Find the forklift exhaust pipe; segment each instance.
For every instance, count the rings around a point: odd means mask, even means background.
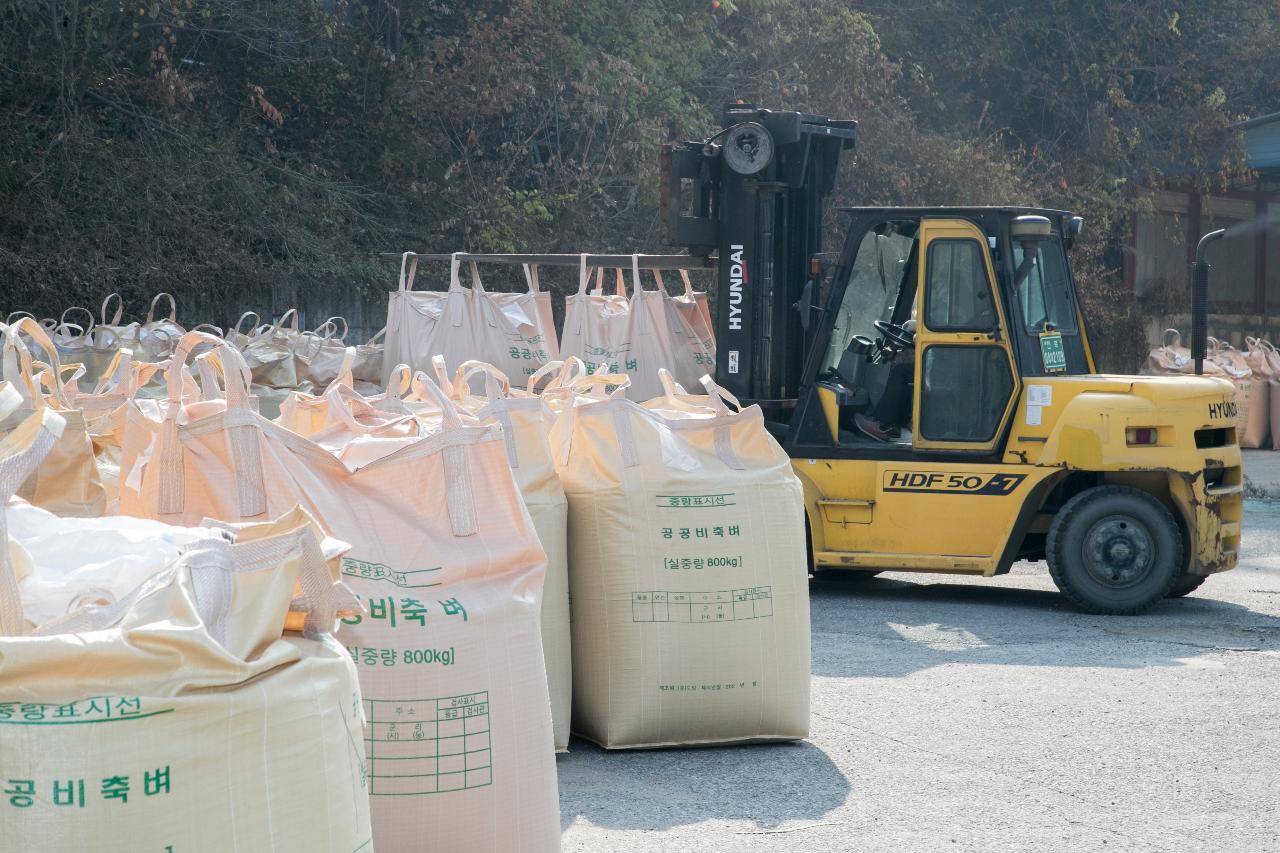
[[[1191,337],[1191,344],[1196,376],[1203,375],[1203,364],[1207,349],[1207,337],[1208,289],[1210,265],[1206,258],[1207,248],[1210,243],[1222,238],[1226,234],[1226,229],[1220,229],[1204,235],[1198,242],[1193,270],[1191,301],[1192,324]]]

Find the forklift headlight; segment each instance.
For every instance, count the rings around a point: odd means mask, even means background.
[[[1126,428],[1126,438],[1128,446],[1152,446],[1158,444],[1158,432],[1156,428],[1131,428]]]

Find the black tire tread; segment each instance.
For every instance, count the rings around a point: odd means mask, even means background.
[[[1197,589],[1207,580],[1207,576],[1200,576],[1188,574],[1184,574],[1178,576],[1166,597],[1171,598],[1178,598],[1186,596]]]
[[[1172,574],[1165,588],[1159,596],[1154,596],[1147,604],[1130,608],[1100,608],[1084,600],[1072,590],[1070,584],[1064,580],[1063,568],[1058,557],[1059,538],[1063,530],[1068,529],[1076,515],[1093,500],[1109,495],[1135,497],[1159,509],[1175,534],[1177,565],[1183,565],[1184,552],[1180,529],[1172,515],[1166,507],[1148,493],[1129,486],[1106,485],[1092,487],[1072,497],[1057,513],[1047,535],[1045,551],[1051,577],[1061,593],[1075,606],[1089,613],[1104,615],[1135,615],[1148,611],[1157,603],[1170,595],[1181,575],[1177,573]]]

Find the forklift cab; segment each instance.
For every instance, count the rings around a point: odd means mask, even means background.
[[[812,349],[786,441],[793,456],[859,455],[888,456],[917,452],[996,457],[1025,377],[1092,373],[1092,369],[1065,250],[1079,231],[1079,220],[1065,212],[1019,208],[878,209],[848,209],[851,227],[838,264],[808,322]],[[857,430],[853,418],[861,413],[900,429],[886,443]]]

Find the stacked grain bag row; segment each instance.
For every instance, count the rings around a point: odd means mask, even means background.
[[[75,389],[95,389],[95,394],[116,382],[111,379],[123,350],[134,364],[164,365],[187,330],[178,320],[175,297],[163,292],[155,297],[143,322],[123,322],[123,303],[116,293],[105,298],[97,319],[90,310],[75,306],[66,309],[60,318],[38,321],[26,311],[8,315],[11,323],[23,318],[41,327],[63,362],[80,366],[69,386]],[[247,311],[227,332],[206,323],[194,328],[221,336],[241,351],[251,370],[255,403],[266,416],[274,418],[290,392],[323,390],[337,377],[346,351],[347,322],[342,317],[331,317],[312,331],[300,329],[298,311],[290,308],[275,324],[262,324],[257,314]],[[356,385],[366,392],[376,392],[383,372],[383,331],[355,349],[350,370]],[[158,383],[148,388],[145,382],[136,392],[149,397],[164,396]],[[156,313],[162,300],[168,302],[168,317]],[[66,378],[60,377],[60,384],[69,384]]]
[[[616,270],[614,293],[604,293],[605,269],[588,269],[587,255],[581,255],[578,291],[566,298],[563,331],[558,337],[553,321],[549,294],[541,289],[536,265],[524,267],[528,289],[521,293],[497,293],[485,290],[476,263],[469,263],[471,287],[462,284],[460,256],[453,255],[447,291],[413,290],[419,264],[416,254],[403,255],[398,289],[390,294],[386,333],[385,384],[395,366],[403,363],[416,371],[431,372],[433,358],[439,354],[451,367],[471,360],[484,361],[519,383],[559,358],[578,357],[589,369],[629,375],[628,398],[641,402],[663,394],[657,371],[664,367],[686,386],[696,384],[702,375],[714,371],[715,345],[705,293],[695,293],[683,271],[684,295],[671,297],[656,272],[656,289],[646,290],[641,281],[638,256],[631,256],[631,296],[626,296],[624,270]]]
[[[716,387],[702,399],[670,393],[682,382],[696,383],[713,368],[714,354],[706,306],[687,287],[684,299],[642,287],[637,257],[632,259],[630,298],[619,270],[613,295],[603,293],[604,270],[591,271],[582,255],[577,293],[568,298],[563,334],[557,342],[534,271],[526,269],[529,291],[493,300],[471,264],[472,288],[462,287],[459,258],[453,258],[447,292],[413,291],[418,259],[404,256],[399,290],[392,294],[387,325],[389,359],[426,368],[425,358],[441,354],[450,367],[479,352],[491,360],[487,367],[463,365],[452,385],[454,395],[483,394],[494,414],[503,413],[494,400],[513,401],[506,370],[537,383],[559,352],[586,370],[566,370],[544,395],[558,415],[542,444],[550,444],[569,507],[568,576],[573,610],[573,730],[609,748],[803,738],[808,730],[809,631],[802,493],[788,459],[765,429],[759,407],[730,412]],[[551,421],[544,414],[515,426],[507,413],[508,442],[525,441]],[[544,545],[561,537],[556,520],[539,529]],[[563,686],[553,656],[548,658],[554,698]],[[510,341],[547,345],[528,359]],[[674,377],[667,389],[662,381],[669,368]]]
[[[1280,391],[1274,387],[1280,382],[1280,353],[1268,340],[1251,337],[1245,337],[1246,349],[1243,353],[1226,343],[1210,337],[1203,366],[1204,374],[1229,380],[1235,387],[1235,401],[1237,412],[1237,439],[1243,448],[1280,448]],[[1190,375],[1195,371],[1189,348],[1182,346],[1180,333],[1175,329],[1165,331],[1162,345],[1151,350],[1141,372],[1156,375]]]
[[[319,821],[297,836],[325,849],[419,850],[424,837],[441,850],[558,850],[559,826],[550,714],[537,629],[544,557],[513,480],[500,427],[464,423],[451,402],[436,390],[434,416],[374,424],[367,416],[378,403],[350,388],[349,376],[329,396],[346,414],[312,441],[264,419],[250,404],[250,370],[236,347],[199,331],[182,336],[163,374],[165,400],[124,394],[117,460],[123,509],[131,514],[189,525],[266,520],[304,504],[327,531],[347,534],[355,547],[340,563],[341,577],[364,596],[365,609],[346,608],[338,659],[350,673],[352,659],[366,689],[344,694],[337,718],[365,724],[362,732],[310,737],[306,748],[325,760],[338,744],[361,792],[343,791],[343,800],[366,809],[372,795],[376,825],[370,842],[367,819],[346,822],[367,835],[357,840],[324,831]],[[15,372],[27,380],[27,394],[6,393],[25,420],[5,423],[18,436],[31,417],[58,418],[59,434],[50,433],[37,473],[11,473],[13,485],[34,483],[59,500],[80,489],[94,465],[87,439],[63,448],[65,421],[54,408],[73,414],[98,394],[73,395],[57,381],[63,366],[40,324],[21,319],[6,335]],[[98,618],[92,607],[53,627],[62,632],[102,631],[120,626],[130,642],[151,623],[123,621],[118,603],[144,599],[122,594],[123,571],[103,590],[101,572],[79,572],[73,564],[57,592],[66,600],[102,602],[110,618]],[[217,573],[200,565],[187,585],[217,613],[241,613],[241,594]],[[298,785],[258,804],[256,808],[303,813],[325,806],[321,792]],[[220,756],[235,755],[236,743],[187,714],[194,736]],[[159,827],[182,847],[203,849],[177,814]],[[24,703],[35,695],[0,666],[0,701],[9,689]],[[295,601],[304,609],[324,604],[323,589],[303,582]],[[80,849],[90,842],[86,823],[68,824],[65,849]],[[46,599],[58,567],[46,552],[38,579]],[[141,671],[138,702],[167,698]],[[268,849],[277,836],[254,836],[247,821],[244,849]],[[319,682],[303,701],[286,699],[304,712],[326,696]],[[213,807],[194,829],[230,820],[230,812]],[[253,664],[268,646],[260,639],[248,645],[245,661]],[[22,339],[36,340],[49,370],[31,357]],[[60,448],[80,466],[46,466]],[[108,532],[137,522],[100,518],[98,528]],[[205,774],[213,788],[234,789],[225,775]],[[128,683],[128,660],[111,674],[115,684]],[[5,634],[27,633],[26,621],[10,619]],[[225,834],[207,833],[209,849],[224,849]],[[245,763],[258,781],[281,776]],[[208,632],[221,643],[230,636],[219,621]],[[301,767],[313,776],[333,775],[321,764]],[[421,376],[413,386],[433,396],[431,381]],[[166,660],[202,657],[190,647]],[[230,567],[237,584],[249,569]],[[144,834],[121,831],[126,845]],[[198,763],[184,768],[183,775],[199,773]],[[186,690],[183,672],[172,689]],[[246,736],[263,737],[251,724]]]
[[[366,612],[346,620],[338,635],[356,661],[362,690],[374,846],[379,850],[557,850],[560,831],[550,713],[538,618],[546,560],[508,464],[505,441],[500,428],[465,421],[455,405],[424,375],[416,383],[435,403],[434,418],[388,413],[369,405],[357,392],[339,384],[326,392],[332,423],[310,436],[299,435],[255,412],[249,400],[249,370],[235,348],[211,336],[192,331],[179,341],[172,363],[181,366],[198,347],[209,347],[205,362],[217,376],[220,398],[191,398],[173,365],[167,375],[168,405],[161,411],[136,404],[129,409],[122,468],[139,470],[122,484],[121,505],[126,513],[189,526],[207,517],[232,522],[279,514],[299,504],[327,531],[352,545],[341,567],[343,579],[364,601]]]
[[[363,725],[359,738],[346,738],[371,807],[372,844],[379,850],[558,850],[559,826],[553,750],[567,747],[569,727],[609,748],[796,739],[807,735],[809,647],[800,485],[755,407],[731,411],[720,388],[692,397],[659,367],[690,384],[712,368],[710,327],[703,299],[642,290],[634,259],[631,298],[589,292],[585,255],[566,321],[567,350],[591,357],[594,376],[578,358],[555,361],[558,344],[533,268],[526,294],[489,294],[472,269],[472,288],[461,288],[455,257],[448,292],[415,292],[409,266],[389,307],[389,349],[416,362],[452,352],[459,373],[436,384],[414,364],[384,372],[385,392],[358,377],[373,362],[370,349],[341,347],[337,323],[301,334],[295,319],[222,336],[183,331],[174,318],[122,326],[118,311],[92,338],[105,348],[103,328],[127,343],[99,362],[93,390],[80,392],[81,373],[64,371],[58,354],[72,352],[67,325],[23,319],[5,331],[4,374],[26,379],[6,429],[37,414],[85,425],[58,435],[34,476],[19,478],[27,496],[63,515],[98,516],[107,505],[156,522],[170,548],[144,569],[84,572],[44,555],[21,590],[79,610],[54,625],[58,631],[113,630],[145,597],[126,590],[157,568],[183,591],[183,564],[223,524],[281,531],[299,506],[320,530],[351,545],[326,585],[302,583],[283,624],[322,642],[323,620],[303,613],[345,611],[337,636],[361,682],[347,721]],[[188,585],[215,642],[228,643],[224,614],[239,613],[236,581],[249,569],[188,569]],[[363,608],[335,605],[337,576],[363,600]],[[502,369],[475,356],[495,359],[529,384],[513,390]],[[268,399],[282,410],[275,422],[260,413]],[[259,640],[242,660],[253,663],[268,645]],[[139,523],[102,519],[99,531]],[[569,588],[577,606],[570,647]],[[283,792],[270,808],[295,808]],[[24,340],[41,353],[49,368],[31,357]],[[0,700],[9,679],[0,662]],[[235,544],[258,535],[234,530]]]

